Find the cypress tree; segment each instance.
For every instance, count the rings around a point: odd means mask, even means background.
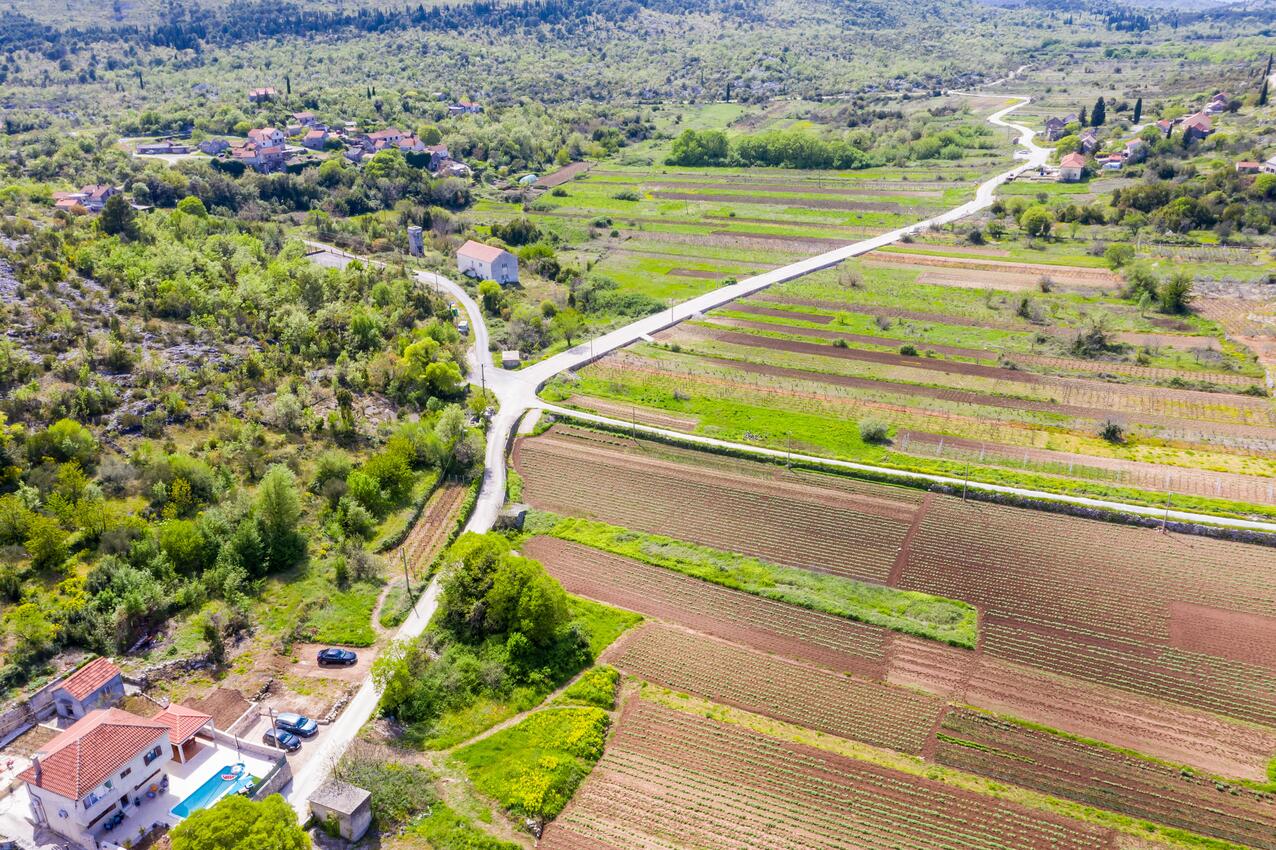
[[[1261,89],[1258,101],[1258,106],[1265,106],[1268,104],[1269,92],[1269,79],[1265,79]]]
[[[1142,99],[1140,96],[1136,101],[1133,112],[1133,124],[1139,124],[1142,116],[1142,110],[1143,104]]]
[[[1097,127],[1101,126],[1105,123],[1106,115],[1106,104],[1101,96],[1096,101],[1091,114],[1091,126]]]
[[[1079,114],[1078,123],[1083,127],[1088,125],[1088,114],[1086,109],[1083,105],[1080,110]]]

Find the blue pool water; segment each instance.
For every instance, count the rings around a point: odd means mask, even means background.
[[[198,788],[172,809],[172,814],[182,818],[188,817],[194,812],[212,805],[228,794],[237,792],[248,786],[252,780],[243,763],[227,765],[215,773]]]

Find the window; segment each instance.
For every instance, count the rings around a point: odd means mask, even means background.
[[[132,770],[131,767],[124,769],[119,775],[119,778],[122,780],[131,774]]]
[[[91,792],[84,798],[83,805],[86,810],[96,804],[101,798],[96,792]]]
[[[160,746],[156,746],[144,756],[144,764],[148,765],[160,756],[162,752],[162,748]]]

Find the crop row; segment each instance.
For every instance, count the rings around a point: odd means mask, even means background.
[[[578,446],[541,439],[521,443],[515,464],[525,481],[525,498],[535,507],[684,539],[781,563],[863,580],[885,582],[916,507],[887,500],[873,500],[806,487],[782,487],[742,476],[722,476],[703,470],[689,477],[685,468],[610,453],[582,456]]]
[[[1276,849],[1276,796],[1203,777],[1167,764],[1159,763],[967,709],[954,709],[945,716],[935,759],[943,764],[1075,801],[1267,850]]]
[[[827,733],[916,754],[920,753],[942,708],[942,701],[910,690],[781,661],[771,656],[665,626],[649,625],[640,630],[608,661],[626,672],[667,687]]]
[[[569,592],[658,618],[754,648],[810,662],[841,672],[849,672],[879,678],[888,631],[883,629],[705,582],[685,575],[562,540],[540,537],[525,541],[522,552],[543,562],[548,570]]]
[[[1110,832],[959,791],[931,781],[762,735],[751,731],[640,701],[627,711],[602,761],[563,817],[565,826],[587,834],[609,830],[612,823],[647,832],[678,847],[745,848],[860,850],[867,848],[898,848],[902,850],[1068,850],[1109,846]]]

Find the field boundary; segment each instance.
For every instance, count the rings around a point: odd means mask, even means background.
[[[903,486],[999,504],[1065,514],[1091,519],[1253,544],[1276,548],[1276,523],[1221,516],[1215,516],[1038,491],[932,474],[893,469],[854,462],[792,453],[777,449],[723,441],[691,434],[679,434],[637,423],[628,423],[543,402],[541,409],[560,418],[607,432],[631,435],[641,432],[645,438],[733,457],[773,462],[815,471]]]

